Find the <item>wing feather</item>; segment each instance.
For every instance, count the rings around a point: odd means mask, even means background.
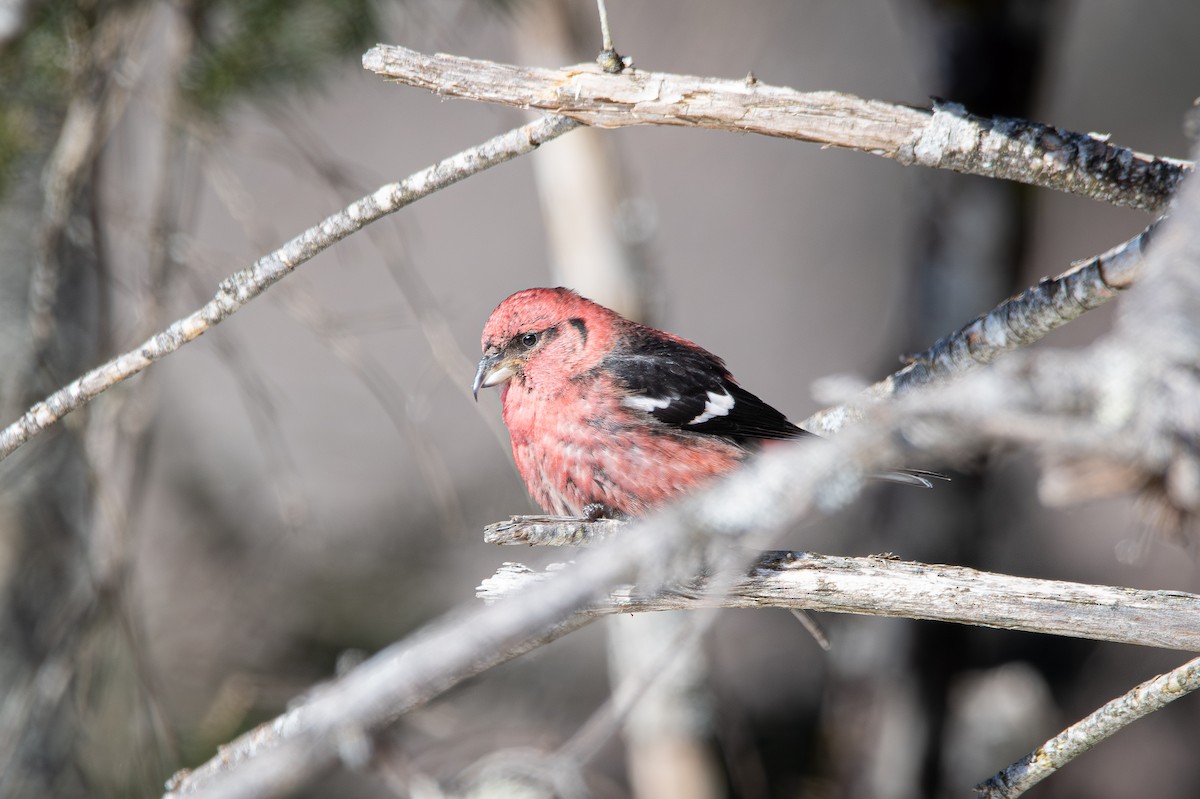
[[[669,338],[642,335],[630,338],[603,362],[602,367],[619,380],[629,393],[622,402],[625,406],[644,413],[667,425],[684,430],[727,438],[742,444],[764,439],[788,439],[812,434],[791,423],[782,413],[736,383],[719,357],[700,348]]]

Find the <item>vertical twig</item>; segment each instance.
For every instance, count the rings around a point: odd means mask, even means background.
[[[598,9],[602,34],[602,49],[605,51],[613,50],[613,47],[608,20],[605,0],[597,0]]]
[[[622,72],[626,65],[625,59],[618,54],[613,45],[609,25],[605,0],[597,0],[598,10],[602,34],[602,50],[597,57],[597,62],[605,72],[616,74]]]

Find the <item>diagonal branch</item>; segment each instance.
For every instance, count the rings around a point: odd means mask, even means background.
[[[205,305],[129,351],[88,372],[31,407],[22,417],[0,432],[0,460],[34,436],[116,384],[132,376],[211,329],[304,262],[368,224],[411,203],[474,174],[528,152],[574,128],[577,122],[561,117],[547,116],[498,136],[418,172],[400,182],[384,186],[335,213],[256,262],[222,281],[215,296]]]
[[[936,102],[932,111],[829,91],[807,92],[762,83],[752,77],[737,81],[628,69],[612,75],[589,63],[558,69],[524,67],[443,54],[428,55],[398,46],[378,45],[363,56],[364,67],[394,80],[443,95],[553,112],[592,126],[666,125],[709,128],[790,138],[881,155],[905,165],[919,165],[1026,183],[1156,213],[1163,210],[1182,177],[1195,169],[1191,162],[1152,156],[1109,144],[1105,136],[1083,134],[1017,119],[976,117],[957,104]]]
[[[729,551],[731,545],[755,548],[803,518],[839,507],[854,498],[863,483],[856,477],[911,458],[911,448],[897,432],[919,423],[924,429],[922,448],[933,455],[975,450],[998,434],[980,427],[980,417],[996,417],[1003,412],[1041,412],[1054,417],[1094,406],[1096,370],[1087,354],[1073,354],[1039,364],[1033,353],[1023,353],[943,387],[879,407],[860,425],[820,445],[804,442],[782,445],[752,461],[712,489],[631,525],[628,533],[602,543],[562,574],[531,585],[513,598],[434,622],[423,632],[380,653],[284,715],[231,744],[200,770],[180,776],[172,793],[225,797],[279,795],[336,766],[343,750],[358,751],[395,718],[475,674],[550,639],[562,625],[572,628],[587,621],[586,608],[617,586],[634,581],[652,594],[693,574],[698,556]],[[1121,444],[1120,437],[1112,434],[1088,440],[1107,451]],[[1166,592],[1158,599],[1187,603]]]
[[[570,609],[585,604],[589,589],[559,581],[541,596],[550,599],[545,611],[531,616],[522,605],[512,603],[436,623],[377,654],[344,677],[316,689],[286,713],[233,740],[201,767],[176,773],[167,783],[165,797],[206,796],[235,799],[288,795],[343,762],[351,767],[363,765],[351,753],[371,750],[371,736],[404,713],[465,680],[571,632],[593,620]]]
[[[1021,352],[942,386],[875,406],[859,425],[822,444],[795,442],[773,448],[713,487],[632,525],[628,533],[588,551],[568,572],[529,587],[517,597],[436,621],[422,632],[387,649],[279,717],[229,745],[203,767],[172,782],[173,793],[229,797],[277,795],[305,784],[342,762],[361,764],[364,749],[394,718],[481,671],[549,639],[557,630],[583,623],[582,610],[630,578],[650,594],[681,583],[704,555],[728,552],[732,545],[758,548],[802,519],[843,506],[861,490],[862,476],[911,459],[916,448],[932,456],[960,456],[1008,440],[1031,442],[1031,428],[1039,448],[1118,458],[1159,474],[1171,469],[1171,442],[1196,439],[1195,415],[1183,411],[1163,421],[1160,407],[1144,401],[1146,392],[1161,394],[1177,408],[1196,408],[1200,383],[1177,378],[1193,374],[1200,337],[1180,334],[1160,359],[1146,360],[1140,337],[1112,336],[1080,352]],[[1142,300],[1121,323],[1124,328],[1148,321],[1194,319],[1200,294],[1195,288],[1195,265],[1200,262],[1194,222],[1200,215],[1200,188],[1181,193],[1181,206],[1148,261]],[[1144,301],[1166,292],[1169,307]]]
[[[1051,279],[1047,279],[1002,303],[957,331],[942,337],[925,351],[906,358],[907,364],[898,371],[869,387],[863,394],[867,401],[877,401],[898,395],[913,388],[963,373],[991,362],[1005,352],[1030,345],[1088,311],[1106,303],[1142,278],[1145,250],[1163,219],[1159,219],[1133,238],[1102,254],[1074,264],[1071,269]],[[848,420],[861,418],[862,408],[849,403],[818,411],[800,424],[806,429],[825,434],[837,433]]]
[[[1200,658],[1195,658],[1167,673],[1144,682],[1125,694],[1109,702],[975,788],[983,799],[1014,799],[1074,759],[1135,721],[1200,688]]]

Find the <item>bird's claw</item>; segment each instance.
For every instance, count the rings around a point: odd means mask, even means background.
[[[603,519],[621,519],[624,515],[617,512],[601,503],[589,503],[583,507],[583,517],[590,522],[594,522]]]

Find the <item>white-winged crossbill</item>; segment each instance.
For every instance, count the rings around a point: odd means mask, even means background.
[[[565,288],[532,288],[512,294],[493,311],[482,333],[483,354],[472,386],[477,397],[480,388],[500,385],[504,421],[509,431],[515,463],[532,497],[547,513],[593,517],[639,516],[736,468],[766,441],[815,435],[793,424],[780,412],[737,384],[720,358],[686,339],[634,322]],[[929,486],[925,472],[900,472],[883,475],[889,479]]]

